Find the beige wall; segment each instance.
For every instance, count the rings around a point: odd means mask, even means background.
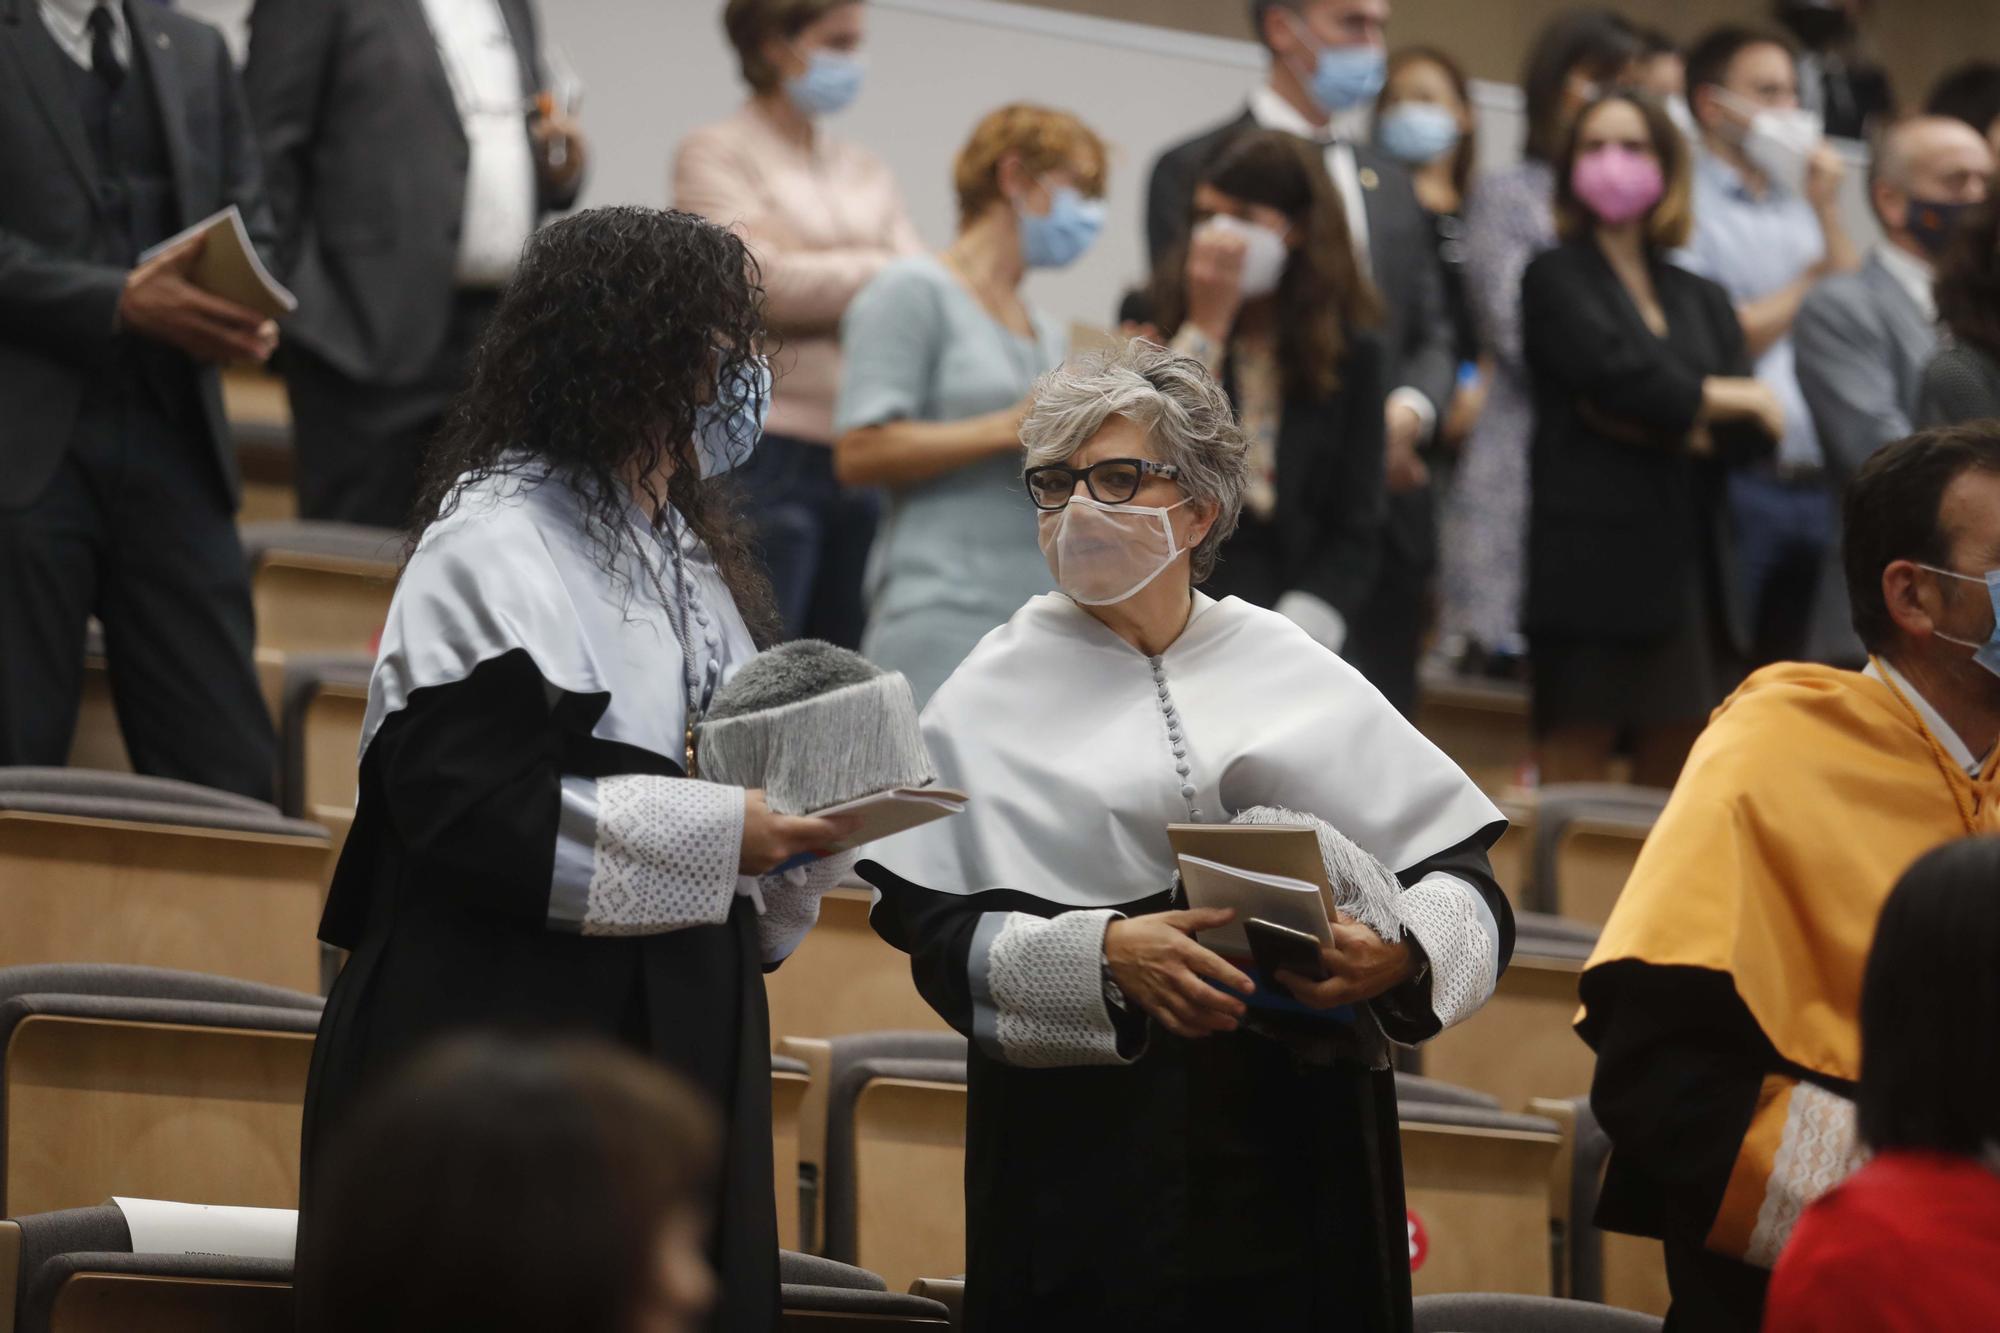
[[[1973,56],[2000,58],[2000,0],[1879,0],[1871,26],[1874,40],[1890,69],[1905,103],[1920,102],[1934,78],[1950,65]],[[1392,36],[1396,44],[1435,44],[1467,61],[1472,76],[1514,83],[1528,45],[1539,23],[1570,5],[1564,0],[1396,0]],[[1249,36],[1246,0],[1022,0],[1045,7],[1239,38]],[[1711,25],[1768,12],[1757,0],[1625,0],[1610,6],[1686,42]]]

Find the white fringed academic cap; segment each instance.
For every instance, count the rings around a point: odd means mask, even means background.
[[[714,699],[698,731],[698,767],[704,779],[764,790],[771,809],[783,814],[804,814],[893,789],[932,785],[937,775],[921,735],[912,690],[903,675],[883,671],[856,653],[818,640],[798,640],[767,650],[748,662]]]

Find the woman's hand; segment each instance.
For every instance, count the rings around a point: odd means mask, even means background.
[[[1242,276],[1247,245],[1240,235],[1217,228],[1198,227],[1190,238],[1185,277],[1188,304],[1186,320],[1219,345],[1227,342],[1242,302]]]
[[[1335,943],[1330,947],[1322,946],[1322,962],[1329,975],[1324,981],[1314,981],[1293,972],[1280,970],[1276,978],[1295,998],[1308,1007],[1323,1010],[1371,1000],[1409,980],[1415,971],[1416,955],[1407,942],[1388,943],[1367,926],[1340,912],[1332,926]]]
[[[769,808],[763,790],[746,790],[739,872],[751,876],[764,876],[798,855],[823,851],[858,829],[859,821],[852,817],[817,818],[777,814]]]
[[[1112,920],[1105,934],[1105,957],[1113,979],[1130,1002],[1137,1004],[1176,1036],[1190,1039],[1235,1030],[1247,1008],[1242,1001],[1208,984],[1210,978],[1246,995],[1255,989],[1250,978],[1192,938],[1194,932],[1226,925],[1235,915],[1227,909],[1195,909]]]

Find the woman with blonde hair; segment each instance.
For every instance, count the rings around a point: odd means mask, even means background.
[[[1069,113],[1016,103],[984,117],[958,155],[953,174],[960,221],[957,239],[941,253],[903,258],[885,267],[851,305],[842,324],[843,377],[836,422],[835,470],[844,484],[886,486],[889,500],[867,579],[868,617],[861,649],[879,665],[904,673],[922,703],[985,634],[1005,621],[1026,599],[1049,588],[1049,575],[1034,541],[1033,512],[1019,486],[1019,427],[1027,394],[1038,377],[1062,362],[1067,331],[1025,302],[1019,288],[1031,269],[1067,267],[1089,248],[1103,225],[1107,153],[1098,135]]]

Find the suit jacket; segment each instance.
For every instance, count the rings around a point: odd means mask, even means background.
[[[1805,300],[1793,328],[1798,377],[1810,409],[1836,486],[1842,485],[1878,448],[1910,434],[1924,368],[1940,341],[1933,323],[1877,255],[1858,271],[1827,278]]]
[[[1268,608],[1287,592],[1306,592],[1332,606],[1351,626],[1363,608],[1377,573],[1385,518],[1383,412],[1385,351],[1379,333],[1352,331],[1338,391],[1322,400],[1288,397],[1279,424],[1275,464],[1276,507],[1268,520],[1275,532],[1277,565],[1266,568],[1231,568],[1230,547],[1224,544],[1214,586],[1218,595],[1237,595]]]
[[[92,250],[99,174],[63,63],[70,59],[48,32],[36,0],[0,0],[0,158],[0,424],[0,509],[28,505],[43,491],[68,449],[81,398],[110,366],[121,342],[115,321],[128,269],[103,263]],[[235,203],[254,241],[267,250],[273,234],[260,183],[256,153],[233,64],[220,33],[207,25],[154,3],[127,6],[133,46],[148,63],[157,111],[171,161],[176,207],[184,226]],[[238,482],[216,368],[190,362],[223,486],[234,504]]]
[[[1872,453],[1912,432],[1925,367],[1940,342],[1936,326],[1876,254],[1859,271],[1834,276],[1817,285],[1802,306],[1793,331],[1798,378],[1820,438],[1835,496]],[[1832,543],[1823,562],[1807,651],[1813,660],[1857,667],[1867,655],[1852,627],[1840,544]]]
[[[301,306],[285,329],[287,339],[315,353],[352,379],[381,384],[410,383],[426,373],[443,345],[452,312],[469,154],[460,114],[421,0],[257,0],[250,22],[250,53],[244,76],[278,226],[280,267]],[[499,0],[521,62],[525,89],[544,86],[530,0]],[[554,191],[542,186],[543,210],[567,208],[577,190]]]
[[[1435,406],[1440,419],[1448,409],[1457,374],[1450,315],[1431,222],[1420,206],[1406,169],[1363,145],[1353,146],[1362,179],[1373,277],[1386,305],[1386,387],[1414,387]],[[1150,260],[1156,265],[1185,240],[1195,187],[1203,170],[1236,138],[1259,128],[1247,108],[1239,117],[1168,150],[1154,164],[1148,190],[1147,227]]]
[[[1535,401],[1526,622],[1532,633],[1619,640],[1663,638],[1685,623],[1692,585],[1717,609],[1723,592],[1715,550],[1720,491],[1718,468],[1689,454],[1685,443],[1699,416],[1707,376],[1749,374],[1750,364],[1735,308],[1722,288],[1661,259],[1651,272],[1670,329],[1666,339],[1654,335],[1595,243],[1583,239],[1546,252],[1531,262],[1523,278],[1522,335]],[[1770,448],[1768,439],[1752,433],[1734,435],[1717,429],[1718,450],[1743,454]]]

